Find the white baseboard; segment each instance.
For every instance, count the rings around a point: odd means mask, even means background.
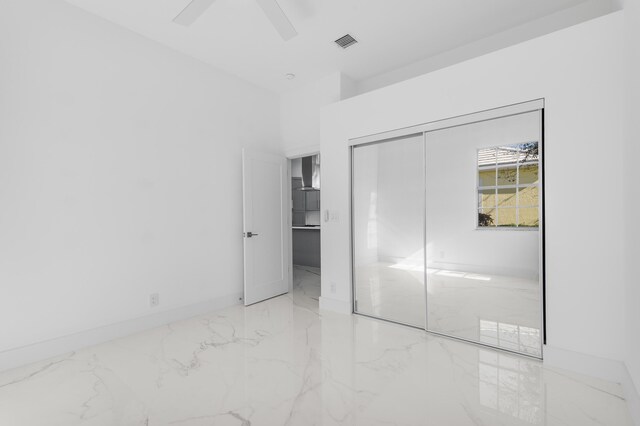
[[[523,268],[501,267],[483,265],[461,264],[457,263],[437,262],[431,262],[426,266],[430,269],[442,269],[452,271],[492,275],[514,276],[534,280],[539,280],[538,271]]]
[[[285,156],[289,159],[297,158],[316,154],[320,152],[320,145],[308,145],[301,147],[293,148],[285,151]]]
[[[640,426],[640,388],[634,385],[633,381],[625,365],[625,378],[621,382],[625,398],[626,399],[632,421],[635,426]]]
[[[580,353],[560,348],[553,347],[544,345],[544,364],[551,367],[561,368],[566,370],[617,383],[621,385],[628,405],[630,416],[635,426],[640,426],[640,397],[624,362]]]
[[[615,360],[589,355],[551,346],[545,345],[543,351],[544,364],[550,366],[568,370],[593,377],[615,382],[620,383],[626,374],[626,369],[622,361]]]
[[[234,294],[216,298],[209,301],[190,305],[108,325],[13,349],[0,352],[0,371],[6,370],[36,362],[84,348],[140,332],[156,327],[239,304],[242,294]]]
[[[339,300],[325,297],[321,296],[319,299],[319,306],[320,310],[324,310],[336,312],[346,314],[352,314],[352,308],[351,304],[347,301]]]

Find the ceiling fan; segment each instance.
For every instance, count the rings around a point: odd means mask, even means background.
[[[289,40],[298,34],[297,32],[279,5],[276,0],[255,0],[262,9],[266,16],[280,35],[285,41]],[[192,0],[173,20],[175,23],[186,26],[190,26],[213,4],[215,0]]]

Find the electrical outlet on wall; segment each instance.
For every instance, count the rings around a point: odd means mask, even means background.
[[[336,284],[335,282],[331,282],[330,287],[330,291],[335,294],[336,292]]]
[[[149,301],[150,307],[157,307],[159,304],[159,295],[158,293],[154,293],[149,295]]]

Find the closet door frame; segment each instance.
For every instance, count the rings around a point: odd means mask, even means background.
[[[541,349],[539,357],[480,342],[440,333],[429,330],[428,322],[427,261],[425,248],[424,253],[424,274],[425,318],[424,330],[429,333],[507,352],[534,359],[543,359],[544,350],[547,340],[546,311],[546,268],[545,253],[546,243],[545,220],[545,165],[544,156],[545,134],[545,101],[543,98],[485,110],[389,131],[353,138],[348,141],[349,146],[350,180],[349,184],[350,192],[350,236],[352,313],[396,323],[416,328],[415,326],[383,318],[380,318],[357,312],[355,265],[354,200],[354,151],[356,147],[388,142],[422,134],[424,151],[423,163],[425,167],[422,175],[426,176],[427,136],[429,132],[491,120],[538,111],[540,116],[539,166],[538,170],[540,183],[539,190],[539,284]],[[426,182],[424,186],[423,215],[426,221],[427,187]],[[423,242],[427,241],[426,226],[423,226]]]

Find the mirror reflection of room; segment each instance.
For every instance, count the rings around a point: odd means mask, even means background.
[[[542,301],[540,265],[541,254],[539,184],[539,143],[541,135],[541,112],[535,111],[426,133],[426,177],[427,317],[428,330],[537,357],[541,356],[542,338]]]
[[[433,332],[540,358],[542,345],[541,204],[540,165],[541,111],[520,114],[440,129],[403,137],[355,146],[353,150],[353,237],[354,311],[361,314],[426,329]]]
[[[417,327],[424,327],[425,321],[424,270],[424,144],[422,134],[389,142],[373,144],[355,148],[353,153],[354,275],[354,282],[357,305],[356,311],[363,314]]]

